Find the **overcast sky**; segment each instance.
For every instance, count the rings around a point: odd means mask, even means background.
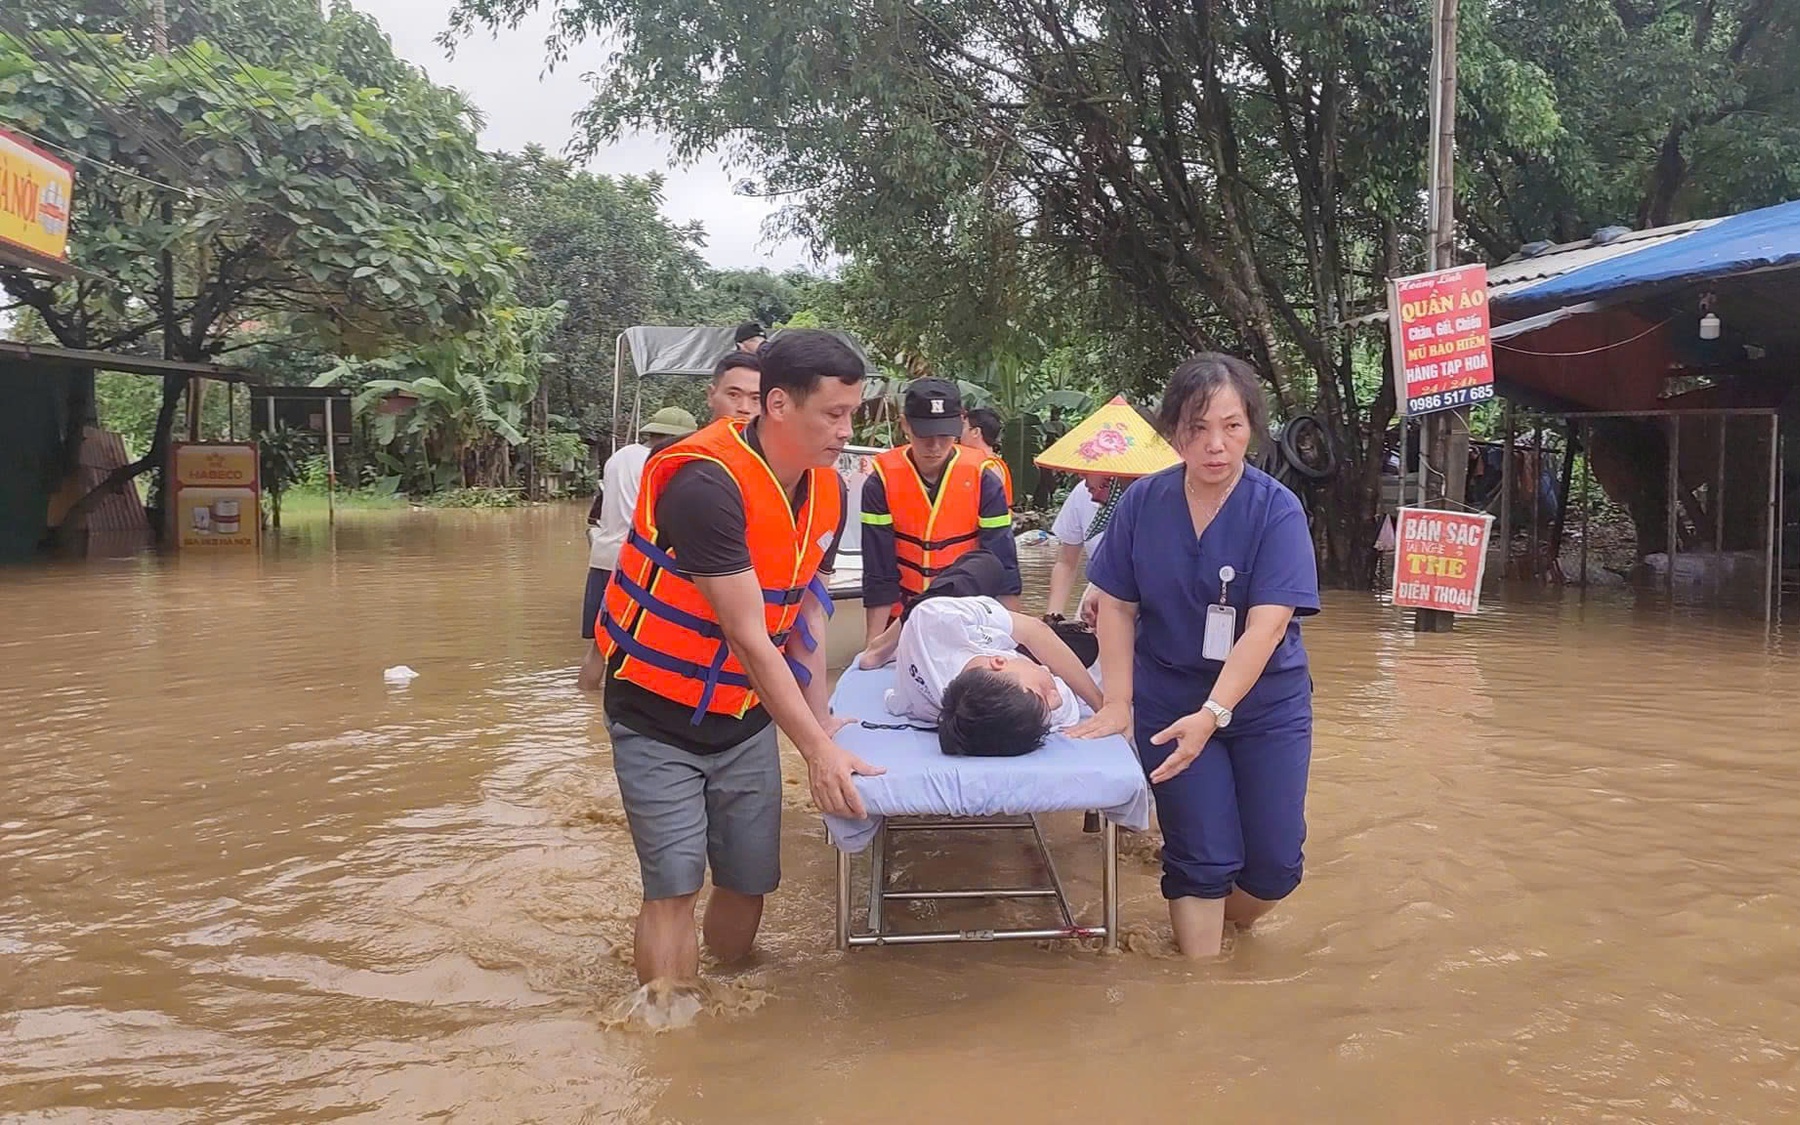
[[[462,89],[487,116],[481,143],[490,150],[518,151],[531,142],[560,155],[572,136],[571,117],[589,101],[589,91],[580,76],[602,66],[605,53],[595,44],[579,47],[552,73],[544,73],[544,40],[549,20],[540,12],[515,31],[503,31],[493,38],[481,32],[460,46],[453,60],[433,40],[446,26],[451,0],[354,0],[356,6],[377,18],[393,42],[396,52],[426,70],[434,82]],[[781,269],[810,264],[805,247],[795,242],[770,243],[763,238],[762,224],[773,208],[768,201],[732,194],[732,177],[717,157],[684,167],[674,163],[668,144],[659,136],[636,136],[600,152],[588,166],[595,172],[623,174],[659,171],[666,176],[664,212],[676,222],[701,221],[708,237],[703,254],[715,267]]]

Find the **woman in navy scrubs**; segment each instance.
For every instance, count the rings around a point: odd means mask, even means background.
[[[1226,921],[1245,927],[1294,890],[1301,880],[1305,798],[1312,740],[1311,680],[1297,618],[1319,611],[1316,560],[1302,505],[1289,489],[1245,462],[1251,439],[1266,432],[1266,405],[1255,370],[1237,358],[1206,352],[1183,363],[1174,372],[1159,409],[1158,426],[1181,457],[1181,464],[1133,483],[1120,499],[1088,577],[1102,594],[1097,624],[1105,706],[1071,733],[1092,736],[1130,731],[1153,789],[1164,839],[1162,884],[1178,946],[1189,958],[1218,955]]]

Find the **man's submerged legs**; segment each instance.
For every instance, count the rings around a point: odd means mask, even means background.
[[[647,984],[654,980],[693,981],[699,976],[698,960],[699,952],[694,916],[697,893],[644,901],[637,919],[634,937],[634,964],[640,984]]]
[[[720,963],[728,965],[743,960],[751,953],[763,913],[764,896],[745,894],[725,888],[715,886],[710,894],[704,916],[704,936],[706,947]]]

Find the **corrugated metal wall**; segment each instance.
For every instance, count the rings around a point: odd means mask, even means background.
[[[49,499],[76,465],[75,457],[83,425],[92,417],[94,397],[92,373],[38,364],[0,360],[0,564],[31,558],[44,534]]]

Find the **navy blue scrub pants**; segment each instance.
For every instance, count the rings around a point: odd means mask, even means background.
[[[1164,898],[1224,898],[1235,887],[1256,898],[1271,901],[1287,897],[1301,882],[1305,833],[1304,809],[1312,739],[1311,691],[1262,707],[1250,714],[1237,713],[1228,729],[1215,734],[1201,754],[1179,776],[1152,787],[1164,843],[1161,887]],[[1133,734],[1147,776],[1177,747],[1174,740],[1156,747],[1149,738],[1173,721],[1172,717],[1155,725],[1140,721]]]

